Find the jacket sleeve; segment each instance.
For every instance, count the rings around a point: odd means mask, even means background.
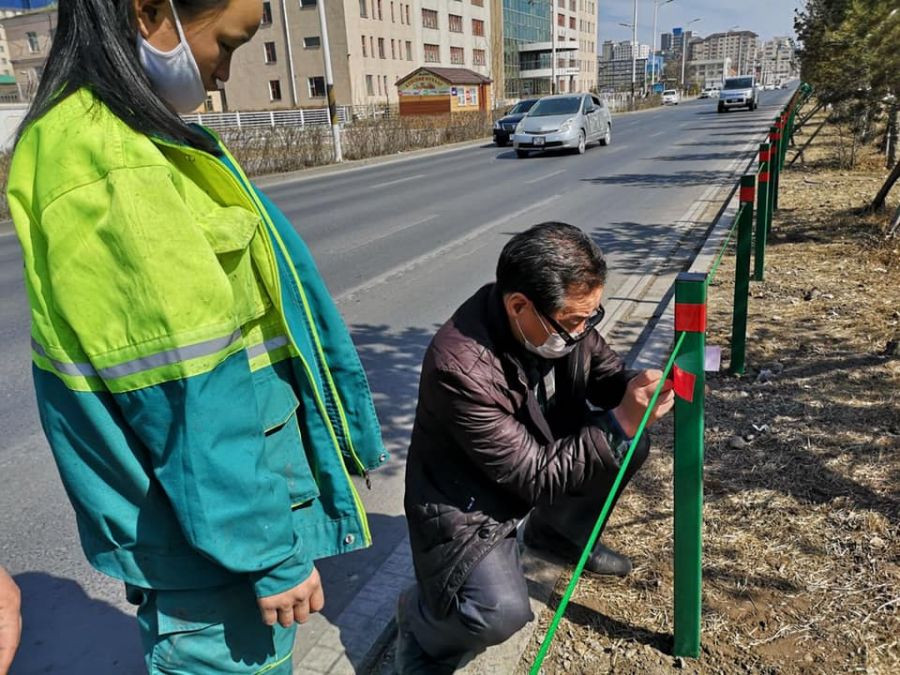
[[[228,276],[197,222],[201,215],[189,211],[166,166],[116,169],[102,179],[66,193],[48,205],[40,219],[50,283],[41,291],[61,326],[79,346],[101,390],[110,392],[121,416],[146,448],[146,463],[168,497],[186,539],[198,552],[234,573],[250,575],[260,597],[294,587],[310,574],[312,567],[293,528],[288,489],[284,479],[266,464],[264,431]]]
[[[575,434],[547,444],[538,438],[493,396],[467,374],[456,370],[436,369],[425,373],[422,385],[435,392],[434,404],[448,433],[488,478],[530,504],[552,503],[564,495],[576,491],[602,472],[615,470],[618,466],[611,446],[618,446],[622,441],[608,418],[609,413],[591,416],[588,423]],[[434,377],[434,382],[424,381]]]

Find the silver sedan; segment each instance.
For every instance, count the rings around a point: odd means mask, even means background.
[[[582,155],[588,143],[598,141],[602,145],[608,145],[611,141],[611,115],[607,106],[599,97],[589,94],[572,94],[545,97],[532,107],[528,114],[518,125],[513,136],[513,144],[518,157],[526,157],[530,151],[538,151],[554,149],[571,149]]]

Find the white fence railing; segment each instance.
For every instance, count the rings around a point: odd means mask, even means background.
[[[300,109],[247,112],[215,112],[183,115],[182,118],[189,123],[197,123],[215,129],[268,128],[282,126],[302,127],[312,125],[330,125],[329,108],[319,108],[317,109]],[[377,119],[391,114],[389,108],[374,106],[339,106],[337,110],[339,122],[347,125],[354,120],[371,118]]]

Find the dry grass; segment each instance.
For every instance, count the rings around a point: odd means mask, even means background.
[[[781,204],[767,256],[766,280],[751,286],[747,375],[740,378],[719,374],[709,378],[705,472],[703,651],[700,660],[683,662],[670,657],[672,624],[671,419],[658,426],[652,457],[624,497],[604,537],[607,544],[631,555],[637,567],[625,581],[586,576],[577,588],[545,664],[544,673],[663,673],[675,669],[714,673],[900,673],[900,496],[900,359],[894,342],[900,338],[900,242],[883,235],[897,198],[883,216],[861,217],[853,211],[868,201],[884,177],[883,158],[863,156],[855,172],[839,171],[836,131],[826,128],[811,147],[808,162],[784,174]],[[730,336],[734,259],[727,256],[710,291],[710,344],[727,346]],[[526,672],[552,615],[545,612],[518,672]],[[560,595],[569,579],[565,577],[556,588]]]

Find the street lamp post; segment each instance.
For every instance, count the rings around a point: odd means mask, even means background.
[[[637,46],[637,22],[638,0],[633,0],[633,11],[632,34],[632,67],[631,90],[631,97],[633,103],[635,98],[636,76]]]
[[[685,91],[685,74],[686,54],[688,45],[687,44],[687,27],[702,20],[701,18],[695,18],[685,25],[682,30],[682,55],[681,78],[682,93]]]
[[[658,65],[656,61],[657,46],[658,42],[657,25],[658,11],[661,6],[675,1],[673,0],[656,0],[654,6],[653,33],[652,39],[653,51],[651,55],[653,59],[651,82],[652,85],[655,85],[658,79]]]

